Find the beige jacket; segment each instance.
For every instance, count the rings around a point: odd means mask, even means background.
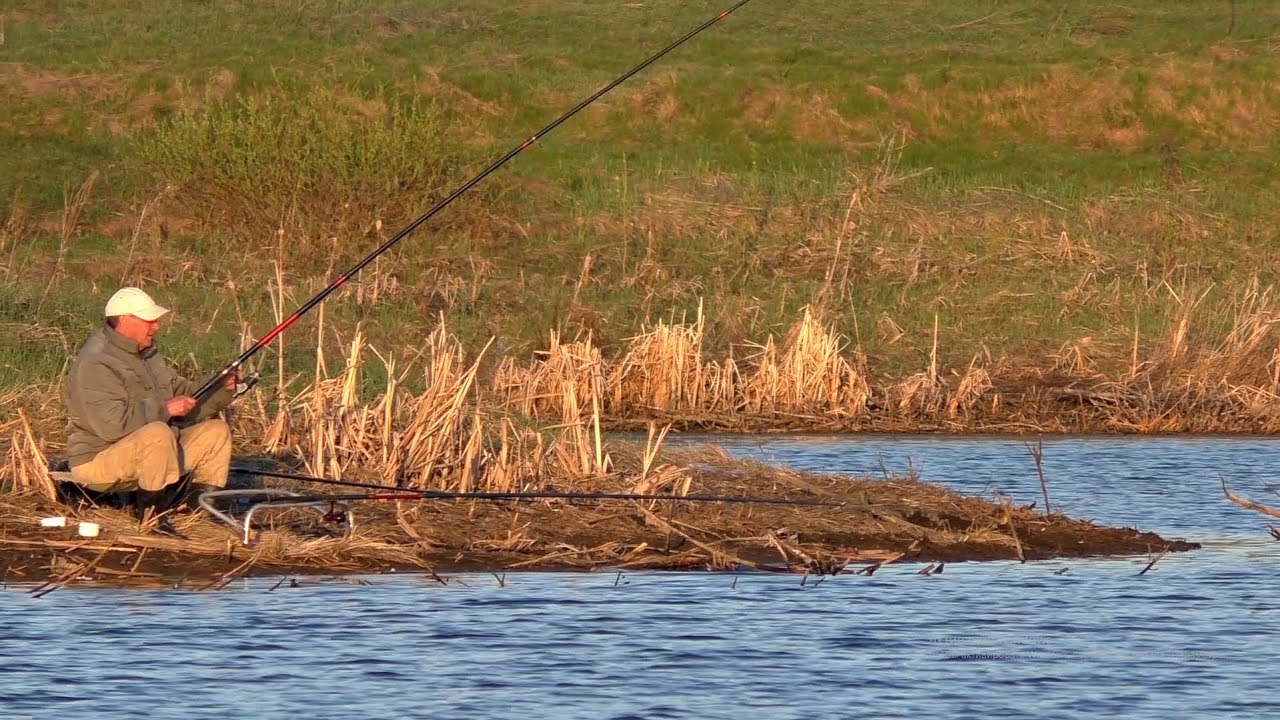
[[[64,397],[68,413],[67,456],[72,467],[84,464],[110,445],[151,422],[171,420],[165,404],[172,397],[191,394],[199,388],[190,381],[173,373],[153,346],[141,352],[136,343],[105,326],[85,342],[71,366],[64,388]],[[232,393],[220,387],[200,408],[197,420],[206,419],[227,406]]]

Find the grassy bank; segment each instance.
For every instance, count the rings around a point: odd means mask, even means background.
[[[363,321],[371,343],[384,348],[418,345],[442,317],[468,348],[498,338],[490,356],[528,359],[554,329],[562,339],[590,337],[606,356],[623,355],[627,340],[661,319],[692,322],[702,305],[701,343],[708,357],[725,357],[740,343],[783,336],[808,305],[865,356],[867,374],[903,383],[917,374],[1003,365],[1045,373],[1080,368],[1112,378],[1139,377],[1142,364],[1172,348],[1203,358],[1233,345],[1243,317],[1264,324],[1250,357],[1262,388],[1272,360],[1270,287],[1277,267],[1280,8],[1263,0],[1047,4],[1030,2],[832,2],[807,6],[758,0],[566,124],[376,265],[325,307],[327,325],[348,329]],[[180,311],[166,341],[193,375],[214,368],[254,335],[439,197],[622,70],[722,8],[703,2],[366,2],[192,4],[136,0],[111,3],[0,2],[0,317],[0,389],[55,382],[110,291],[122,283],[141,283]],[[285,338],[310,348],[314,317]],[[285,375],[314,363],[300,352]],[[272,299],[278,267],[286,299]]]

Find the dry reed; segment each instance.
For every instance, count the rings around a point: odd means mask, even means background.
[[[823,326],[812,310],[806,309],[802,318],[780,343],[770,338],[742,363],[731,356],[719,362],[706,360],[703,349],[704,320],[700,309],[692,324],[674,324],[661,321],[630,340],[620,360],[607,362],[590,340],[564,345],[553,334],[550,348],[529,367],[521,367],[511,358],[503,362],[492,386],[504,406],[538,419],[559,415],[563,422],[585,415],[586,404],[599,401],[602,412],[614,420],[631,417],[708,418],[731,422],[740,417],[746,425],[755,420],[772,418],[786,422],[807,418],[820,422],[839,422],[863,415],[872,393],[862,354],[845,355],[846,340]]]
[[[714,508],[678,517],[662,506],[631,505],[605,513],[575,513],[574,545],[565,544],[562,506],[552,502],[508,508],[451,503],[390,512],[385,506],[362,505],[359,529],[351,538],[298,536],[285,513],[269,519],[252,553],[228,544],[225,530],[192,515],[183,521],[184,541],[139,535],[123,514],[102,509],[74,510],[100,522],[107,540],[77,549],[103,554],[146,549],[180,558],[204,558],[218,567],[211,588],[243,572],[305,567],[338,571],[402,565],[429,570],[435,562],[469,553],[500,559],[501,566],[762,568],[811,573],[836,571],[853,562],[881,563],[928,548],[983,547],[980,556],[1031,558],[1064,546],[1080,553],[1074,536],[1056,546],[1040,544],[1049,525],[1086,536],[1099,528],[958,496],[911,479],[851,484],[750,467],[701,454],[694,459],[662,448],[669,430],[684,418],[789,427],[873,427],[878,418],[978,423],[998,404],[997,369],[972,365],[957,381],[947,381],[934,354],[927,371],[896,386],[874,388],[862,355],[809,309],[782,339],[768,338],[746,359],[705,359],[701,313],[689,325],[660,323],[635,338],[618,360],[608,360],[589,338],[568,344],[551,335],[550,348],[525,368],[506,357],[487,379],[480,371],[487,347],[471,357],[442,322],[418,349],[390,356],[370,346],[361,327],[339,344],[318,316],[313,378],[300,390],[284,376],[271,391],[258,386],[237,408],[241,451],[264,451],[293,460],[311,473],[367,480],[391,486],[454,491],[610,490],[685,495],[697,484],[700,492],[741,494],[746,486],[788,496],[840,498],[839,510]],[[1174,419],[1179,408],[1215,409],[1220,419],[1230,412],[1272,412],[1279,374],[1271,295],[1260,292],[1244,296],[1223,340],[1212,346],[1196,340],[1194,313],[1161,352],[1146,356],[1133,377],[1096,383],[1075,400],[1101,404],[1111,392],[1106,418],[1150,426],[1149,412]],[[13,420],[0,420],[0,430],[11,435],[0,484],[14,492],[5,503],[32,496],[54,500],[45,448],[25,409]],[[604,427],[626,417],[643,418],[649,433],[643,448],[604,442]],[[6,543],[64,552],[72,548],[14,533]],[[832,539],[830,544],[781,535],[781,527],[804,527],[807,536]],[[20,526],[33,525],[30,506],[9,515]],[[365,368],[379,362],[382,387],[371,387]],[[877,537],[878,550],[853,551],[865,537]],[[73,567],[92,568],[101,558],[73,557]],[[274,303],[285,306],[283,278],[278,274]],[[48,423],[59,415],[46,402],[38,417]],[[1098,549],[1113,551],[1105,542],[1139,539],[1102,535]],[[1156,392],[1143,396],[1135,390],[1141,382]]]
[[[18,427],[12,435],[5,463],[0,469],[0,488],[7,488],[12,492],[19,494],[33,494],[48,500],[56,500],[56,490],[50,475],[49,463],[41,443],[37,439],[24,409],[18,409]]]

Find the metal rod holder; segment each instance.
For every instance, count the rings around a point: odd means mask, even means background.
[[[354,517],[349,505],[345,502],[317,500],[298,501],[291,499],[301,496],[296,492],[278,489],[225,489],[200,493],[198,502],[200,506],[213,517],[242,535],[242,544],[249,545],[252,531],[251,525],[254,514],[263,509],[279,509],[299,507],[313,508],[323,516],[329,516],[330,509],[339,510],[345,515],[346,535],[350,535],[354,527]],[[266,498],[253,503],[244,516],[242,522],[215,506],[218,499],[253,499]]]

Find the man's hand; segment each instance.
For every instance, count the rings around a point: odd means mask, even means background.
[[[223,379],[223,387],[230,392],[235,393],[240,379],[237,373],[233,371],[227,374]]]
[[[165,406],[171,418],[179,418],[184,416],[197,406],[197,400],[191,396],[183,395],[171,398],[165,402]]]

